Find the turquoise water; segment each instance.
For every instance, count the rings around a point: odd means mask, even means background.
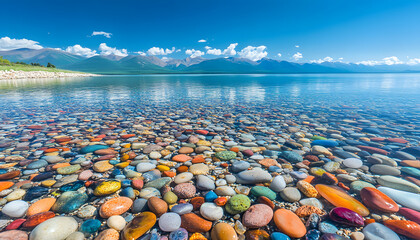
[[[275,107],[277,106],[294,107],[304,103],[304,107],[341,107],[346,106],[364,109],[368,108],[374,111],[385,112],[398,110],[412,114],[418,113],[420,102],[420,74],[295,74],[291,75],[157,75],[135,76],[103,76],[86,78],[44,79],[37,79],[6,81],[0,81],[0,98],[1,116],[8,115],[24,110],[53,111],[57,110],[70,111],[97,108],[102,109],[113,108],[135,109],[146,107],[173,106],[178,107],[187,106],[230,106],[237,105]]]

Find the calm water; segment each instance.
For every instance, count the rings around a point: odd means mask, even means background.
[[[91,109],[140,109],[148,107],[195,107],[204,106],[225,107],[237,105],[268,107],[274,108],[280,106],[300,106],[312,109],[319,107],[326,107],[339,110],[343,105],[366,111],[370,109],[377,112],[393,112],[397,111],[417,115],[420,108],[420,74],[320,74],[308,75],[160,75],[138,76],[106,76],[86,78],[66,79],[47,79],[0,81],[0,117],[10,117],[15,114],[19,115],[23,111],[37,111],[37,115],[45,111],[52,112],[60,110],[65,111],[85,111]]]

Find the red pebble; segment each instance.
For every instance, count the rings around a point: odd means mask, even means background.
[[[8,225],[5,229],[6,230],[14,230],[19,228],[26,220],[27,219],[17,219],[15,220]]]

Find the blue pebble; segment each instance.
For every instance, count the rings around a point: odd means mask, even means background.
[[[213,202],[216,198],[217,200],[218,196],[215,192],[211,191],[209,191],[205,196],[205,201],[208,202]]]
[[[134,171],[137,169],[135,168],[137,167],[133,166],[130,165],[124,168],[126,170],[130,170]]]
[[[122,180],[126,178],[126,176],[124,175],[116,175],[114,178],[117,180]]]
[[[111,175],[114,176],[118,175],[122,175],[122,174],[121,170],[117,169],[116,169],[112,171]]]
[[[5,169],[0,169],[0,174],[8,173],[7,172],[7,170]]]
[[[313,230],[309,230],[306,235],[306,240],[318,240],[320,238],[321,234],[321,232],[315,229],[311,229]]]
[[[123,189],[122,190],[119,194],[120,196],[124,196],[130,198],[130,199],[134,199],[135,197],[134,189],[131,187],[127,187]]]
[[[270,166],[268,169],[269,172],[281,172],[282,170],[280,167],[276,166]]]
[[[319,231],[321,231],[323,233],[330,233],[335,234],[338,230],[338,228],[334,226],[334,224],[328,221],[323,221],[325,222],[320,222],[318,227]]]
[[[87,160],[83,157],[80,157],[76,158],[70,161],[70,164],[79,164],[86,161]]]
[[[188,232],[184,229],[183,228],[179,228],[178,230],[171,232],[169,236],[169,240],[187,240],[188,238]]]
[[[273,232],[271,235],[271,240],[291,240],[289,239],[291,238],[286,235],[282,233],[278,232]]]
[[[96,219],[89,219],[82,223],[81,228],[80,226],[80,231],[84,233],[91,234],[92,234],[98,231],[98,230],[101,226],[101,221],[100,221]]]
[[[311,142],[312,146],[317,145],[325,147],[335,147],[339,145],[340,144],[336,141],[334,140],[315,140]]]
[[[123,180],[121,183],[123,188],[124,187],[130,187],[131,186],[131,182],[133,181],[126,179],[128,180]]]
[[[121,162],[116,160],[111,160],[108,162],[112,165],[115,165]]]

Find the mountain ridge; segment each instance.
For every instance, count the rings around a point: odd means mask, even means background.
[[[208,59],[200,57],[195,58],[175,59],[161,59],[155,56],[127,55],[129,56],[107,55],[98,55],[88,58],[66,52],[61,50],[48,48],[38,49],[33,49],[23,48],[6,51],[0,51],[0,55],[9,60],[29,63],[35,62],[45,65],[49,62],[60,68],[76,71],[101,74],[166,74],[181,73],[226,74],[277,73],[382,73],[405,72],[420,72],[420,65],[408,65],[404,64],[386,65],[377,65],[373,66],[360,64],[338,62],[304,63],[300,63],[264,58],[257,61],[252,61],[246,58],[224,57]]]

